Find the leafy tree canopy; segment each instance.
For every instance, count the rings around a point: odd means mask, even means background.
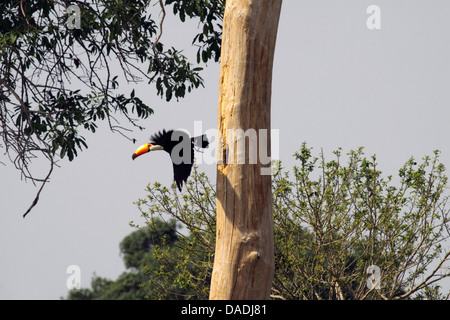
[[[291,171],[286,171],[280,162],[274,163],[273,186],[273,203],[275,246],[275,274],[272,286],[272,299],[448,299],[450,294],[441,291],[442,282],[449,277],[450,250],[445,247],[450,235],[450,212],[448,207],[447,180],[443,164],[439,162],[439,152],[435,151],[433,157],[426,156],[420,162],[411,157],[399,170],[397,177],[382,175],[375,156],[365,157],[362,147],[343,156],[340,149],[335,151],[335,160],[326,161],[323,155],[314,158],[312,150],[304,144],[294,156],[297,162]],[[142,227],[132,224],[141,232],[155,236],[162,235],[158,240],[150,240],[138,232],[122,243],[121,247],[131,241],[134,245],[126,245],[128,267],[139,267],[146,276],[141,286],[150,299],[208,299],[215,247],[215,191],[205,174],[194,170],[182,195],[157,183],[148,186],[148,196],[136,203],[147,223]],[[164,219],[168,220],[168,229],[162,228]],[[151,259],[146,260],[147,254],[151,254]],[[175,221],[184,228],[176,227]]]
[[[192,44],[198,47],[197,63],[205,63],[211,59],[218,61],[220,56],[221,28],[224,1],[192,0],[141,1],[115,0],[55,1],[49,0],[39,1],[4,0],[0,4],[0,146],[9,159],[22,173],[24,178],[46,183],[58,159],[67,158],[72,161],[81,149],[89,147],[81,132],[86,131],[96,132],[99,120],[106,120],[111,130],[125,135],[133,127],[142,128],[137,121],[149,117],[154,111],[133,91],[124,93],[120,84],[144,81],[156,87],[158,95],[167,100],[183,98],[186,93],[203,85],[200,66],[194,67],[181,51],[162,42],[163,25],[167,10],[183,21],[190,18],[199,20],[200,32],[194,38]],[[30,170],[30,161],[37,157],[46,157],[50,164],[50,169],[47,177],[43,179],[35,176]]]
[[[142,288],[142,284],[148,282],[148,277],[143,270],[158,270],[159,264],[155,257],[154,251],[156,246],[167,246],[172,247],[178,240],[175,230],[177,228],[174,220],[167,222],[159,220],[154,223],[152,230],[147,229],[137,230],[124,238],[120,244],[120,249],[127,271],[123,272],[116,280],[111,280],[94,275],[91,282],[91,288],[73,289],[69,292],[67,299],[70,300],[128,300],[145,299],[149,294]],[[170,298],[176,297],[173,293]]]

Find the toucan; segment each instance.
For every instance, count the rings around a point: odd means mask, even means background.
[[[194,160],[194,147],[202,148],[207,148],[209,144],[206,134],[196,137],[189,138],[188,134],[179,130],[163,130],[151,136],[150,143],[143,144],[133,153],[132,158],[133,160],[141,155],[151,151],[159,150],[163,150],[170,154],[173,165],[174,179],[180,192],[181,192],[183,183],[186,183],[187,179],[190,175]]]

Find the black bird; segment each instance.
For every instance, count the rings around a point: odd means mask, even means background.
[[[185,132],[177,130],[168,130],[170,131],[163,130],[151,136],[150,143],[147,143],[141,146],[133,153],[132,158],[133,160],[139,156],[148,152],[158,150],[164,150],[170,154],[173,165],[174,179],[180,192],[182,189],[183,182],[186,182],[191,172],[194,160],[194,147],[203,148],[208,148],[209,142],[205,134],[195,137],[190,138]]]

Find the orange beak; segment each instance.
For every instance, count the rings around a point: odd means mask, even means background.
[[[149,143],[145,143],[147,144],[142,145],[134,152],[132,156],[132,160],[133,160],[139,156],[146,153],[150,151],[150,147],[153,145]]]

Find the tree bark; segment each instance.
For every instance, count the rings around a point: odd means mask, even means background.
[[[261,170],[270,168],[270,163],[261,163],[261,153],[270,154],[270,117],[272,70],[278,24],[282,0],[227,0],[224,17],[221,59],[218,117],[218,151],[217,182],[217,231],[215,257],[210,290],[210,299],[269,299],[274,267],[272,196],[271,175]],[[259,147],[259,152],[255,158],[255,142]],[[255,132],[259,143],[252,138]],[[265,139],[261,140],[262,134],[266,134]],[[245,149],[238,149],[246,144]],[[246,135],[250,141],[246,141]]]

